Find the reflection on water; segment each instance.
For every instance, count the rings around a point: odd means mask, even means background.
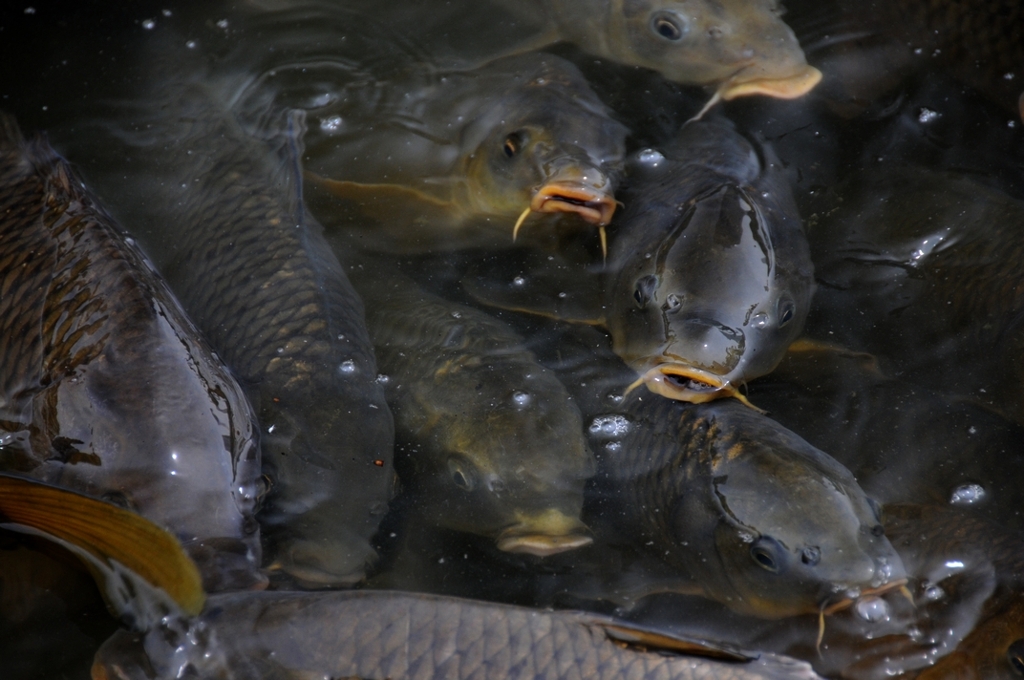
[[[359,587],[421,592],[533,607],[588,610],[672,633],[805,660],[826,677],[1020,677],[1024,672],[1021,602],[1024,432],[1021,236],[1024,227],[1023,14],[1013,1],[972,10],[962,1],[868,3],[790,1],[781,20],[772,2],[722,2],[714,24],[709,3],[655,8],[641,21],[601,28],[600,12],[569,3],[252,0],[233,4],[137,2],[113,12],[103,3],[29,3],[0,10],[0,108],[14,114],[26,135],[42,131],[143,248],[252,403],[262,432],[261,529],[270,590]],[[0,544],[0,653],[19,662],[13,677],[87,677],[92,654],[116,627],[84,573],[63,552],[5,533]],[[24,440],[6,394],[0,402],[0,462],[13,460]],[[258,675],[250,634],[233,623],[218,632],[238,642],[231,661]],[[103,649],[108,663],[139,663],[124,635]],[[762,40],[686,43],[689,32],[705,38],[724,28]],[[806,677],[766,655],[758,668],[770,677]],[[170,670],[181,653],[149,646],[154,665]],[[675,42],[698,45],[689,70],[678,66]],[[430,600],[424,617],[470,616]],[[265,609],[271,622],[316,593]],[[486,609],[483,620],[514,620],[521,610]],[[809,72],[820,68],[822,83],[802,97]],[[717,94],[722,100],[699,121],[686,123]],[[191,428],[171,407],[157,416]],[[607,625],[554,618],[554,626]]]

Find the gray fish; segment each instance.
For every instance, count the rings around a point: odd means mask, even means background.
[[[883,532],[877,504],[866,496],[851,473],[831,457],[767,417],[730,399],[695,405],[644,393],[622,396],[631,374],[592,330],[578,329],[542,355],[569,387],[589,422],[588,428],[599,465],[594,481],[593,521],[597,535],[610,526],[609,540],[634,546],[675,570],[676,578],[651,584],[648,593],[663,589],[702,593],[738,612],[768,618],[836,611],[867,593],[897,588],[906,581],[904,566]],[[640,583],[633,595],[643,596],[646,586]]]
[[[879,358],[867,354],[851,352],[801,339],[795,343],[775,373],[751,385],[750,398],[785,426],[796,431],[814,445],[826,451],[854,473],[864,491],[881,503],[921,503],[969,505],[972,509],[1009,528],[1024,528],[1020,512],[1024,502],[1021,486],[1009,471],[1024,465],[1024,429],[968,396],[945,393],[887,375],[879,367]]]
[[[738,386],[772,370],[804,326],[813,286],[810,256],[802,226],[780,168],[764,150],[761,154],[726,122],[708,120],[687,125],[674,143],[662,151],[640,151],[629,166],[630,183],[625,210],[616,218],[607,269],[596,274],[568,264],[551,267],[546,256],[525,267],[510,261],[484,265],[464,282],[470,293],[486,304],[606,327],[611,334],[615,352],[636,372],[651,391],[675,399],[699,403],[725,396],[739,396]]]
[[[126,506],[175,533],[200,565],[211,590],[266,584],[258,571],[260,560],[259,528],[255,518],[260,460],[254,414],[238,384],[212,352],[142,253],[101,207],[68,165],[43,141],[24,143],[12,118],[0,118],[0,362],[0,467]]]
[[[601,469],[620,521],[640,543],[650,544],[659,558],[691,575],[707,595],[736,611],[769,618],[839,610],[864,594],[896,589],[906,581],[902,562],[884,535],[876,505],[866,497],[847,468],[770,419],[731,401],[691,406],[649,394],[628,399],[620,412],[629,420],[629,433],[619,440],[620,449],[604,456]]]
[[[428,595],[366,590],[312,594],[269,592],[211,597],[206,613],[182,632],[157,629],[146,636],[118,633],[101,648],[93,665],[94,680],[171,679],[190,672],[204,678],[306,678],[314,676],[407,679],[415,678],[504,680],[590,678],[693,680],[818,679],[806,663],[770,654],[751,655],[702,641],[673,636],[603,616],[574,612],[554,612]]]
[[[994,407],[1024,424],[1024,364],[1024,337],[1020,322],[1024,304],[1020,227],[1024,220],[1024,203],[990,186],[979,177],[909,165],[891,164],[854,174],[823,199],[816,215],[811,244],[821,283],[809,334],[871,353],[915,382],[940,390],[989,399]]]
[[[260,514],[270,566],[303,583],[321,586],[357,582],[377,556],[368,542],[386,510],[393,486],[393,422],[377,378],[376,365],[363,317],[363,307],[316,222],[303,207],[299,163],[303,115],[267,112],[262,129],[244,128],[222,100],[225,83],[191,63],[176,63],[179,71],[169,75],[161,65],[161,50],[147,54],[158,89],[145,100],[109,113],[122,156],[134,159],[135,190],[117,193],[118,204],[131,214],[138,234],[161,259],[161,267],[183,305],[220,356],[248,390],[262,426],[263,466],[272,484]]]
[[[821,72],[808,64],[793,31],[779,18],[783,10],[777,0],[540,0],[532,3],[518,3],[521,12],[530,8],[554,24],[555,38],[566,40],[591,53],[627,64],[654,69],[672,81],[715,87],[717,98],[725,100],[756,94],[788,99],[803,96],[821,80]]]
[[[422,290],[402,274],[366,263],[350,268],[350,277],[367,304],[367,320],[382,374],[387,375],[386,394],[396,420],[400,452],[396,463],[405,487],[420,501],[415,514],[438,525],[494,538],[500,550],[546,556],[591,543],[588,530],[580,520],[584,482],[593,472],[594,461],[583,437],[582,419],[565,389],[552,372],[540,365],[525,347],[523,339],[506,324],[478,310],[444,300]]]
[[[615,120],[572,63],[551,54],[532,53],[503,58],[472,70],[411,69],[405,76],[343,89],[334,102],[310,111],[323,122],[307,136],[306,170],[316,174],[309,186],[311,208],[329,227],[335,221],[346,225],[344,202],[355,202],[362,213],[376,220],[361,238],[366,243],[381,243],[389,250],[415,251],[494,243],[498,234],[510,243],[530,214],[561,215],[569,212],[604,230],[616,208],[615,191],[625,152],[626,128]]]

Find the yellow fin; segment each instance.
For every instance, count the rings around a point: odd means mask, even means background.
[[[309,203],[320,206],[320,210],[328,211],[330,201],[350,201],[356,204],[360,213],[377,221],[393,223],[401,221],[409,224],[424,223],[437,227],[455,226],[466,218],[465,212],[458,204],[404,185],[392,184],[371,184],[328,179],[308,171],[304,175]]]
[[[198,569],[172,535],[139,515],[111,504],[34,480],[0,473],[0,518],[8,528],[45,537],[71,550],[86,563],[110,603],[120,609],[132,609],[131,595],[112,592],[112,579],[136,581],[125,570],[165,593],[186,614],[197,615],[202,609],[206,599]]]
[[[673,634],[646,628],[623,622],[614,624],[605,623],[600,626],[609,638],[633,646],[640,646],[648,649],[694,655],[723,660],[742,662],[753,660],[757,657],[745,654],[737,650],[716,643],[681,637]]]

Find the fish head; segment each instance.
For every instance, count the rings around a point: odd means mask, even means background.
[[[438,523],[449,528],[494,538],[500,550],[546,556],[591,543],[589,530],[579,518],[582,510],[584,482],[593,474],[595,462],[583,436],[582,418],[553,374],[534,363],[527,366],[497,360],[489,367],[486,360],[474,370],[474,386],[449,397],[463,401],[457,417],[437,428],[443,453],[428,478],[433,480],[429,495]]]
[[[803,327],[809,309],[812,282],[810,272],[777,261],[790,258],[774,244],[770,221],[778,216],[763,206],[764,199],[749,189],[729,183],[684,204],[665,207],[666,217],[674,224],[657,246],[630,254],[610,290],[611,302],[608,323],[617,353],[641,375],[641,380],[654,392],[670,398],[699,403],[735,394],[744,382],[772,371]]]
[[[720,419],[713,446],[711,479],[701,483],[709,487],[683,500],[675,522],[682,535],[693,531],[690,515],[707,518],[700,536],[694,537],[700,556],[696,568],[707,575],[706,587],[711,595],[737,611],[766,618],[835,611],[854,602],[859,597],[882,593],[905,585],[907,576],[903,562],[885,535],[878,505],[866,496],[847,469],[788,430],[776,426],[760,427],[755,419],[768,420],[748,409],[733,408],[728,423]],[[736,428],[737,417],[750,421]]]
[[[497,215],[518,216],[528,209],[532,213],[553,214],[573,213],[589,223],[599,226],[608,224],[616,208],[615,191],[625,154],[625,139],[628,131],[597,98],[574,65],[551,55],[524,55],[506,60],[515,71],[508,88],[497,97],[501,104],[473,124],[471,134],[475,140],[468,156],[466,175],[470,193],[479,211]]]
[[[809,65],[794,33],[781,19],[782,10],[777,0],[624,0],[619,10],[612,9],[607,19],[607,50],[610,56],[624,62],[653,69],[675,82],[716,87],[721,98],[726,100],[745,95],[758,94],[782,98],[800,97],[811,89],[821,80],[821,72]]]

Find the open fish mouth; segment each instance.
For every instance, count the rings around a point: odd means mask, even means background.
[[[825,617],[848,608],[857,603],[860,599],[868,597],[875,597],[883,595],[893,591],[900,591],[913,602],[912,597],[906,587],[908,579],[902,578],[887,583],[877,587],[859,590],[856,596],[852,597],[844,595],[842,598],[831,603],[827,601],[822,605],[821,614]]]
[[[593,540],[586,526],[578,518],[569,516],[556,509],[548,509],[538,515],[521,517],[520,521],[501,532],[496,539],[497,548],[505,552],[530,554],[544,557],[579,548],[591,544]]]
[[[800,97],[809,92],[822,80],[822,72],[813,66],[804,64],[802,69],[792,74],[781,77],[743,77],[747,69],[743,69],[720,86],[716,96],[720,99],[726,101],[745,96],[762,95],[783,99],[792,99]]]
[[[609,223],[616,209],[617,205],[613,197],[604,192],[577,182],[553,181],[542,186],[533,196],[530,206],[531,211],[548,213],[567,212],[575,213],[589,223],[602,227]]]
[[[693,403],[704,403],[723,398],[735,398],[757,411],[761,411],[747,400],[745,396],[730,381],[727,376],[722,376],[684,364],[676,363],[662,363],[648,370],[626,389],[626,394],[642,384],[654,393],[668,398]]]

